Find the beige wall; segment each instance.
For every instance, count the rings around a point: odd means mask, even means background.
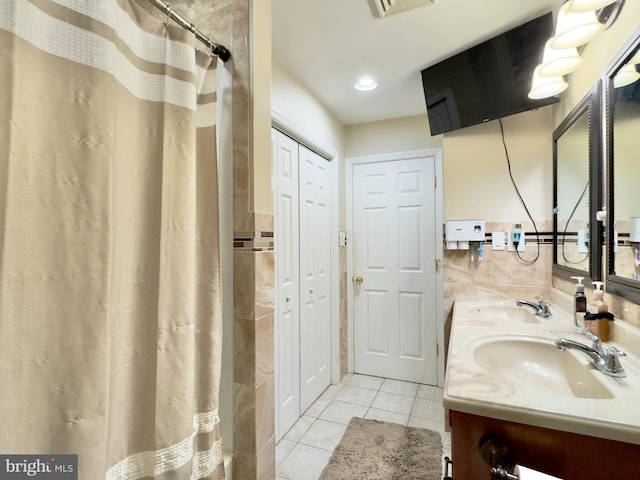
[[[442,135],[431,136],[425,107],[425,114],[362,124],[350,125],[346,127],[345,144],[345,154],[346,158],[398,152],[442,147]]]
[[[334,115],[326,109],[322,102],[299,81],[278,57],[272,56],[272,78],[271,91],[273,107],[287,120],[297,127],[301,129],[304,134],[309,135],[335,151],[337,155],[338,167],[339,206],[344,204],[344,139],[345,131],[344,127]],[[339,217],[339,228],[344,230],[344,213],[340,208]]]
[[[527,217],[509,178],[507,162],[497,120],[444,134],[444,220],[469,219],[483,219],[493,221],[524,221]],[[513,176],[534,220],[549,220],[552,215],[552,116],[551,107],[544,108],[507,117],[502,120],[505,134],[505,140],[511,162]]]
[[[270,182],[271,174],[271,132],[270,128],[271,118],[271,80],[272,76],[271,55],[271,11],[271,0],[251,2],[252,34],[257,41],[253,41],[251,53],[252,57],[251,62],[252,67],[251,86],[253,105],[253,157],[254,169],[253,176],[254,212],[273,214],[273,202]]]
[[[319,99],[311,92],[292,74],[288,68],[278,57],[274,56],[272,60],[272,83],[271,87],[272,105],[276,108],[291,122],[302,127],[307,132],[336,150],[340,159],[344,158],[344,127],[333,114],[329,112]]]

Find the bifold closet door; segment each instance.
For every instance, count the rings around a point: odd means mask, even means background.
[[[330,384],[331,376],[331,356],[330,269],[330,217],[329,190],[330,186],[329,163],[326,159],[301,145],[299,151],[300,265],[300,364],[301,384],[300,405],[302,413],[313,403]]]
[[[290,429],[300,416],[300,356],[299,305],[299,246],[298,143],[273,128],[272,137],[275,189],[275,222],[277,302],[275,331],[276,379],[276,440],[280,439]]]
[[[275,242],[277,299],[276,318],[276,440],[280,439],[329,385],[331,380],[331,333],[330,204],[330,185],[329,162],[325,159],[274,128],[272,134],[275,188]]]

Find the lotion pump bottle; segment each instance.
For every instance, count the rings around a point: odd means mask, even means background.
[[[602,289],[603,282],[599,281],[592,281],[595,288],[594,293],[594,299],[593,304],[595,308],[595,313],[608,312],[608,306],[604,300],[604,293]]]
[[[599,281],[592,281],[595,288],[594,293],[594,299],[593,306],[596,314],[600,314],[608,312],[608,306],[604,300],[604,293],[602,289],[603,282]],[[610,334],[610,320],[606,316],[598,315],[597,321],[589,322],[595,324],[596,328],[596,332],[592,332],[599,336],[601,341],[608,341]]]
[[[574,300],[574,328],[578,333],[584,332],[584,315],[587,311],[587,300],[586,296],[584,292],[584,286],[582,282],[585,277],[572,276],[571,278],[576,280],[577,284],[576,289]],[[579,322],[579,316],[581,320]]]

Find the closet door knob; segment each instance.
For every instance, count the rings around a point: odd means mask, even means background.
[[[363,277],[361,276],[356,276],[354,279],[354,283],[359,284],[363,283]]]

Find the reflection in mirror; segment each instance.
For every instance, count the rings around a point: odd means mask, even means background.
[[[557,263],[561,265],[568,266],[587,271],[589,267],[589,164],[589,112],[586,108],[576,120],[557,140],[557,176],[558,186],[556,207],[558,239],[556,247]]]
[[[556,129],[553,135],[554,157],[554,258],[553,274],[566,279],[574,275],[582,276],[588,279],[601,280],[601,261],[602,243],[591,239],[601,239],[601,224],[595,221],[595,211],[601,203],[602,190],[599,182],[598,114],[599,88],[597,84]]]
[[[607,290],[625,297],[640,297],[640,293],[634,293],[632,289],[640,289],[640,196],[637,192],[640,174],[640,47],[637,41],[635,47],[631,47],[609,74],[608,85],[609,128],[608,132],[609,174],[609,207],[611,219],[609,223],[609,277],[607,283]]]

